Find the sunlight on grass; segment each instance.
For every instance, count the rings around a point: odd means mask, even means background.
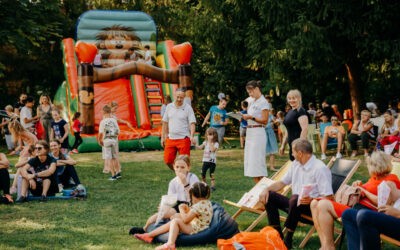
[[[44,223],[38,223],[33,221],[26,218],[21,218],[21,219],[14,221],[12,221],[5,224],[11,228],[18,229],[22,229],[27,230],[25,229],[36,230],[42,230],[46,229],[46,230],[55,228],[55,226],[50,224]]]

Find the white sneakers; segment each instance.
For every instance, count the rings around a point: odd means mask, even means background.
[[[338,159],[342,158],[343,157],[341,153],[337,153],[335,157]],[[327,158],[328,157],[324,154],[321,154],[321,160],[326,160]]]

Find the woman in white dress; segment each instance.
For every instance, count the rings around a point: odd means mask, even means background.
[[[249,103],[247,114],[243,114],[243,119],[248,121],[246,136],[244,158],[244,176],[253,177],[254,181],[257,183],[262,177],[267,176],[267,171],[265,158],[266,152],[266,138],[265,127],[268,121],[269,111],[269,106],[264,96],[261,91],[260,81],[251,80],[246,85],[246,90],[250,97],[248,101]]]

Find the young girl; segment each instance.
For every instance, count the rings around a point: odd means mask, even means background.
[[[211,222],[213,214],[212,204],[209,200],[210,194],[210,189],[205,183],[197,182],[192,187],[189,192],[191,199],[191,208],[186,204],[179,205],[180,214],[176,216],[169,222],[157,228],[149,233],[141,234],[135,234],[134,236],[138,239],[148,243],[152,243],[153,238],[169,231],[168,242],[156,248],[156,250],[175,250],[175,243],[179,233],[190,234],[195,234],[208,228]]]
[[[16,162],[15,167],[17,170],[14,177],[12,185],[10,188],[10,194],[13,194],[17,193],[18,179],[21,178],[20,171],[21,167],[25,166],[25,164],[27,164],[30,159],[35,157],[35,150],[34,145],[25,146],[28,148],[28,155],[23,155],[21,154],[19,158],[17,164]],[[31,186],[37,184],[31,180],[30,183]],[[33,170],[34,169],[31,169],[31,173]]]
[[[79,119],[81,115],[81,113],[80,112],[76,112],[73,117],[73,123],[72,127],[74,134],[75,137],[75,141],[71,152],[74,153],[78,153],[78,151],[77,149],[82,142],[82,139],[80,135],[82,124]]]
[[[176,177],[172,179],[169,183],[168,190],[168,195],[177,195],[178,204],[164,213],[164,218],[169,219],[174,215],[179,212],[179,204],[189,204],[190,200],[189,190],[194,183],[199,182],[198,177],[194,174],[190,172],[191,167],[190,163],[190,159],[188,155],[179,155],[175,160],[173,165]],[[157,217],[159,213],[156,213],[150,217],[149,217],[144,227],[134,227],[130,229],[130,234],[143,233],[147,230],[148,226],[156,222]]]
[[[203,161],[202,171],[201,176],[202,174],[202,181],[206,183],[206,174],[208,169],[210,169],[211,187],[211,191],[215,191],[215,178],[214,174],[216,166],[216,152],[219,148],[218,137],[217,131],[213,128],[211,127],[206,130],[205,137],[206,137],[204,141],[200,146],[196,146],[197,149],[204,149],[203,157],[202,161]]]
[[[266,155],[269,156],[269,169],[273,171],[277,171],[277,169],[275,169],[275,156],[278,152],[278,145],[274,129],[273,125],[274,127],[275,118],[271,111],[269,115],[268,122],[265,128],[266,134],[267,134],[266,151]]]
[[[14,120],[10,121],[9,125],[8,126],[10,132],[14,140],[14,145],[18,145],[18,147],[14,149],[16,150],[14,151],[20,151],[20,156],[23,157],[29,157],[29,146],[34,146],[37,141],[38,141],[35,135],[30,132],[23,127],[15,118]]]
[[[54,120],[54,121],[51,122],[51,140],[56,139],[60,141],[61,145],[61,149],[63,154],[67,154],[69,146],[68,141],[68,133],[69,135],[68,123],[61,117],[60,112],[58,109],[54,109],[53,111],[52,109],[52,116]]]

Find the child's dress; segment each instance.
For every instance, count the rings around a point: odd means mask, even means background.
[[[194,204],[191,208],[191,210],[198,215],[198,216],[191,221],[192,230],[191,234],[195,234],[208,228],[211,222],[213,215],[213,211],[211,202],[208,200],[202,200]]]
[[[273,122],[274,116],[271,114],[269,114],[268,121],[267,126],[266,124],[265,130],[267,138],[266,143],[266,155],[274,154],[278,153],[278,145],[274,129],[273,128]]]

